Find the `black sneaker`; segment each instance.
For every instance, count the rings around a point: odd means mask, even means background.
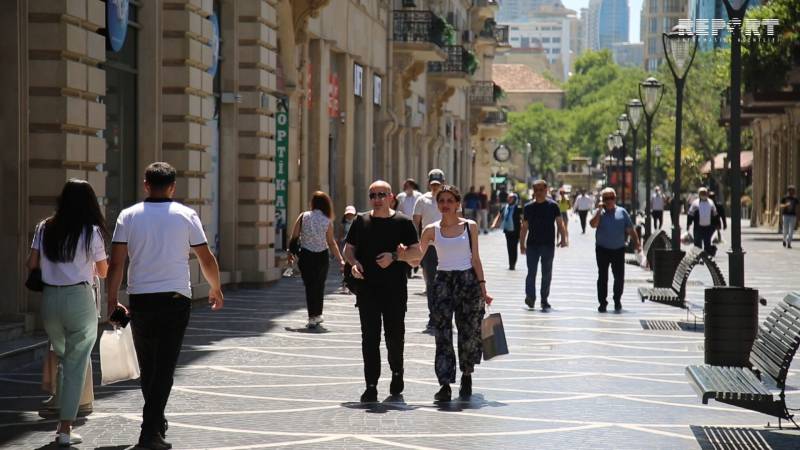
[[[451,400],[452,393],[449,384],[446,384],[441,387],[439,391],[435,394],[434,399],[439,402],[447,402]]]
[[[622,310],[622,306],[621,302],[615,302],[614,306],[614,310],[617,312],[621,311]]]
[[[467,374],[462,374],[460,388],[459,393],[459,397],[464,400],[469,400],[472,394],[472,380],[471,375]]]
[[[787,247],[787,243],[786,240],[784,240],[782,241],[783,247]]]
[[[546,301],[542,301],[541,306],[541,307],[543,311],[547,311],[547,310],[551,309],[551,305]]]
[[[528,296],[526,296],[525,300],[525,304],[531,309],[535,308],[535,303],[536,299]]]
[[[398,396],[403,392],[404,388],[403,372],[392,373],[392,379],[390,385],[390,394],[393,396]]]
[[[361,403],[373,403],[377,402],[377,398],[378,394],[377,389],[375,385],[368,385],[366,389],[360,398]]]
[[[598,308],[598,312],[603,313],[607,312],[607,305],[605,304],[600,304],[600,305]]]
[[[141,435],[138,442],[136,446],[137,449],[156,450],[167,450],[171,449],[171,445],[164,440],[159,433],[154,433],[149,435]]]

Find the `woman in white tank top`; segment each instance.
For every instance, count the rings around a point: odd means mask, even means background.
[[[461,218],[458,212],[461,205],[461,195],[455,187],[445,185],[435,198],[442,216],[441,220],[430,225],[424,229],[421,238],[421,249],[423,255],[429,245],[435,246],[438,257],[437,271],[433,285],[434,301],[430,312],[434,327],[436,344],[435,371],[441,387],[434,397],[438,401],[449,401],[452,395],[450,385],[455,382],[456,368],[456,357],[453,347],[452,322],[454,314],[458,333],[458,352],[459,366],[462,373],[459,396],[468,401],[472,392],[472,374],[475,365],[480,363],[482,354],[481,324],[484,314],[484,303],[491,304],[492,298],[486,292],[483,269],[478,250],[478,227],[474,221]]]

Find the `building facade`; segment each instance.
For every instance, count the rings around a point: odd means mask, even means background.
[[[664,61],[665,56],[662,41],[662,34],[670,31],[678,24],[680,19],[689,18],[688,0],[643,0],[640,27],[641,40],[644,44],[643,57],[644,69],[648,71],[655,71]]]
[[[572,48],[576,43],[575,11],[560,7],[543,6],[530,14],[525,21],[509,22],[510,32],[510,42],[513,48],[524,49],[528,48],[541,49],[550,65],[561,65],[561,72],[557,77],[563,81],[568,78],[573,56]]]
[[[622,43],[616,43],[612,45],[612,56],[615,63],[622,66],[641,67],[643,63],[643,42],[635,43],[626,42]]]
[[[0,134],[7,148],[0,155],[0,200],[6,219],[0,227],[0,256],[10,264],[0,276],[0,285],[7,294],[0,303],[0,314],[35,328],[40,298],[24,289],[24,263],[35,224],[51,213],[63,183],[70,178],[84,178],[93,184],[112,228],[119,211],[143,198],[142,171],[151,161],[167,160],[178,169],[177,199],[198,211],[213,250],[218,257],[224,284],[268,282],[280,278],[287,230],[316,189],[331,193],[337,215],[349,204],[365,210],[369,181],[382,177],[397,186],[408,176],[423,180],[429,168],[442,167],[450,182],[461,186],[485,182],[476,177],[476,155],[482,155],[485,128],[502,133],[504,121],[493,104],[475,105],[474,84],[491,80],[492,59],[497,48],[507,47],[508,30],[496,25],[497,2],[462,0],[185,0],[156,2],[12,0],[0,3],[3,66],[0,70],[3,119]],[[195,261],[190,262],[195,298],[208,292]]]

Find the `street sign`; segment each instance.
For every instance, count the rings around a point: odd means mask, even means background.
[[[289,140],[288,133],[289,127],[288,122],[289,118],[287,108],[279,108],[275,115],[276,119],[276,144],[275,177],[276,190],[275,209],[276,221],[278,224],[276,232],[281,232],[284,237],[284,232],[287,226],[288,182],[288,165],[289,161],[288,150]],[[281,238],[278,242],[283,246],[285,244]]]
[[[495,177],[490,177],[490,182],[494,184],[501,184],[506,182],[507,177],[503,176],[499,176]]]

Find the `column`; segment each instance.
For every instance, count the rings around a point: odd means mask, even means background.
[[[242,282],[262,282],[280,278],[280,272],[275,263],[275,118],[277,100],[274,95],[276,90],[277,44],[277,23],[275,7],[265,0],[238,0],[238,15],[239,88],[242,101],[238,109],[238,201],[237,234],[238,266],[242,272]]]

